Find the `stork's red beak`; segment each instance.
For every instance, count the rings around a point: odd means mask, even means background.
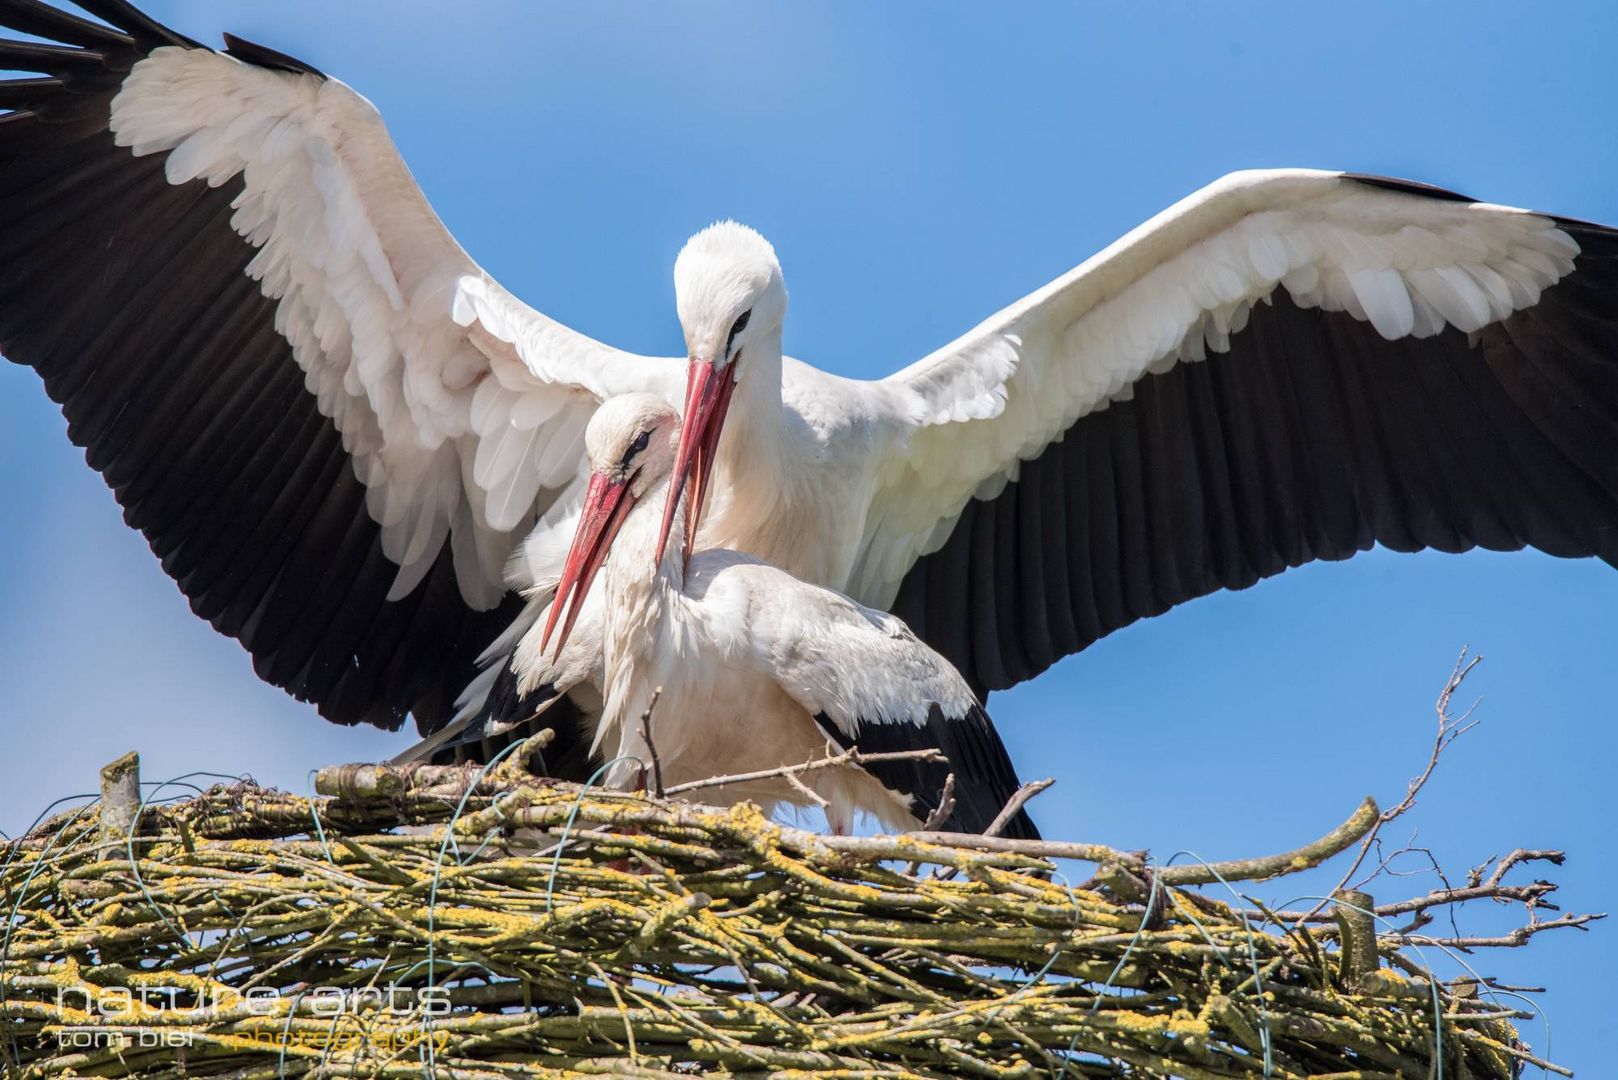
[[[629,489],[628,479],[615,480],[601,473],[591,475],[579,524],[565,564],[542,636],[540,648],[543,652],[564,607],[569,610],[557,639],[555,655],[559,654],[572,629],[593,581],[624,521],[635,504],[637,498]]]
[[[661,562],[674,516],[688,479],[694,475],[695,483],[684,540],[685,554],[689,556],[708,490],[718,442],[735,386],[731,365],[720,367],[709,361],[692,360],[688,366],[688,383],[682,430],[671,477],[669,494],[658,541],[656,559]]]

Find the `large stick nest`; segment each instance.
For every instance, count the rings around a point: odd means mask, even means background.
[[[7,848],[0,878],[7,922],[0,975],[4,1075],[167,1077],[433,1076],[463,1080],[573,1072],[788,1074],[811,1071],[848,1076],[1429,1077],[1513,1078],[1531,1057],[1504,1009],[1471,983],[1443,984],[1403,952],[1392,923],[1467,897],[1436,895],[1382,907],[1382,938],[1352,902],[1333,911],[1268,913],[1202,883],[1261,879],[1313,867],[1363,838],[1380,818],[1371,802],[1322,841],[1265,860],[1153,869],[1139,856],[1096,846],[912,836],[836,838],[780,826],[746,806],[728,810],[541,782],[505,765],[482,777],[455,768],[405,771],[369,766],[325,771],[318,786],[337,796],[305,798],[241,783],[142,809],[133,825],[92,805],[47,821]],[[1071,883],[1044,854],[1089,860],[1095,877]],[[1506,861],[1489,883],[1498,899],[1550,885],[1508,886]]]

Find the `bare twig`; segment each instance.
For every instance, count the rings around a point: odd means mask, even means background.
[[[937,804],[922,824],[922,831],[933,831],[939,829],[954,813],[956,802],[954,795],[956,782],[954,773],[950,772],[946,777]]]
[[[1543,986],[1515,984],[1505,982],[1493,977],[1485,977],[1482,984],[1489,988],[1508,993],[1531,994],[1538,993],[1542,994],[1547,991],[1547,987]]]
[[[786,773],[785,779],[805,800],[817,806],[823,810],[829,806],[829,801],[802,781],[796,773]]]
[[[1525,945],[1536,935],[1544,931],[1566,928],[1582,928],[1593,922],[1603,920],[1608,916],[1604,913],[1566,915],[1550,920],[1532,922],[1502,935],[1465,937],[1439,938],[1416,935],[1403,935],[1389,939],[1401,944],[1440,946],[1466,951],[1477,948],[1521,947]]]
[[[1571,1078],[1575,1073],[1570,1069],[1542,1059],[1516,1046],[1508,1044],[1501,1044],[1498,1049],[1509,1055],[1537,1068],[1562,1076]]]
[[[1497,884],[1436,890],[1426,896],[1386,905],[1377,909],[1377,915],[1388,916],[1422,911],[1434,907],[1451,905],[1478,899],[1518,902],[1537,907],[1555,907],[1543,903],[1543,898],[1556,890],[1557,886],[1551,882],[1537,881],[1526,885],[1512,886]]]
[[[779,778],[825,769],[850,765],[859,766],[900,761],[946,761],[940,750],[928,748],[923,750],[867,753],[852,749],[799,764],[685,782],[665,789],[664,795],[672,796],[729,785]]]
[[[1437,877],[1445,891],[1453,888],[1439,861],[1429,848],[1416,845],[1414,832],[1409,843],[1390,854],[1382,856],[1380,839],[1376,843],[1379,859],[1377,868],[1354,887],[1359,888],[1383,875],[1396,877],[1430,873]],[[1426,860],[1427,867],[1421,870],[1405,871],[1393,869],[1393,863],[1403,855],[1418,855]],[[1418,912],[1418,921],[1405,929],[1414,929],[1427,924],[1433,918],[1426,910]],[[1455,921],[1455,906],[1445,906],[1445,911],[1450,921],[1452,932],[1459,937],[1460,931]]]
[[[997,836],[1010,822],[1015,815],[1030,800],[1049,788],[1055,783],[1054,779],[1047,778],[1023,784],[1011,797],[983,832],[984,836]]]
[[[664,797],[663,779],[660,759],[651,735],[651,718],[662,692],[662,686],[654,689],[647,706],[640,716],[640,726],[643,739],[646,745],[651,764],[651,775],[653,786],[653,793],[660,798]]]
[[[1518,864],[1530,861],[1546,861],[1558,866],[1563,865],[1566,857],[1564,851],[1547,849],[1517,849],[1499,860],[1493,871],[1482,884],[1490,886],[1499,885],[1505,873]]]
[[[1471,717],[1481,699],[1470,706],[1458,717],[1451,715],[1450,708],[1453,697],[1469,674],[1484,658],[1480,655],[1469,656],[1469,646],[1463,646],[1448,678],[1435,703],[1438,724],[1435,739],[1427,762],[1422,772],[1409,783],[1404,798],[1395,806],[1382,814],[1363,838],[1355,858],[1334,887],[1325,894],[1330,896],[1348,888],[1384,826],[1406,813],[1414,806],[1417,796],[1433,774],[1442,754],[1454,740],[1473,728],[1479,721]],[[1299,920],[1299,924],[1323,910],[1328,901],[1322,899]],[[1360,888],[1369,883],[1368,879],[1358,883]]]

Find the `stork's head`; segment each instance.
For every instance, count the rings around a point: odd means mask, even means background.
[[[585,448],[593,479],[599,476],[605,482],[624,484],[634,498],[639,499],[651,484],[666,476],[674,459],[680,425],[679,415],[662,397],[649,393],[627,393],[608,398],[594,413],[585,431]]]
[[[770,350],[778,354],[787,298],[779,262],[771,245],[755,230],[728,220],[711,226],[692,237],[680,252],[674,270],[677,309],[685,337],[689,361],[684,430],[678,448],[658,551],[660,560],[672,518],[687,480],[694,475],[696,480],[684,541],[688,554],[705,499],[720,434],[736,383],[748,374],[748,357]]]
[[[625,519],[645,492],[668,474],[675,459],[680,420],[676,411],[660,398],[643,392],[610,397],[594,414],[584,434],[591,474],[580,519],[541,639],[541,649],[545,647],[564,607],[570,611],[555,645],[558,655],[569,635],[591,585]]]

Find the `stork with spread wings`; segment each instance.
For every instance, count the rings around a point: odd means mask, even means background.
[[[339,722],[439,730],[498,683],[509,647],[548,604],[582,497],[583,429],[601,399],[647,391],[686,409],[674,479],[705,512],[690,545],[731,547],[900,615],[980,693],[1014,684],[1135,619],[1320,558],[1341,559],[1379,543],[1397,550],[1536,549],[1618,560],[1618,236],[1601,226],[1476,202],[1410,183],[1303,170],[1238,173],[1202,190],[924,360],[880,381],[842,379],[781,355],[786,286],[771,247],[753,231],[725,222],[692,238],[675,267],[685,358],[636,357],[567,329],[508,294],[460,248],[428,206],[371,105],[347,86],[283,54],[230,37],[217,52],[159,25],[121,0],[84,2],[99,23],[29,0],[0,0],[0,23],[45,40],[0,42],[0,65],[30,74],[0,84],[0,350],[39,372],[90,460],[201,616],[252,652],[259,674]]]

